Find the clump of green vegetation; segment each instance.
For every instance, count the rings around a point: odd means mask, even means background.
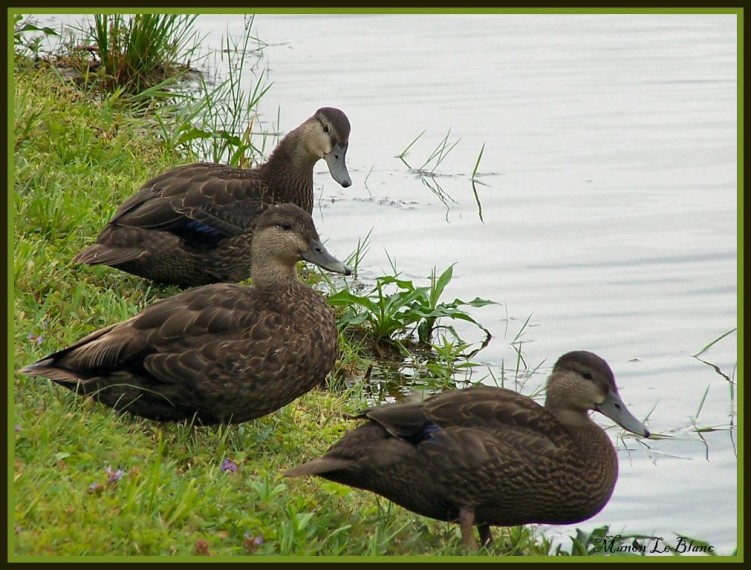
[[[168,78],[178,77],[190,67],[180,62],[188,61],[195,52],[199,38],[193,27],[197,15],[165,14],[94,14],[94,23],[88,33],[100,62],[97,71],[103,89],[110,92],[119,89],[132,94],[161,83]]]
[[[457,299],[447,303],[440,300],[453,275],[453,264],[437,276],[434,268],[429,277],[429,286],[415,286],[412,281],[401,279],[394,267],[394,274],[378,277],[372,290],[361,296],[349,289],[338,291],[329,297],[329,304],[346,309],[338,321],[342,329],[355,326],[365,326],[375,343],[383,347],[396,347],[404,354],[409,354],[404,342],[417,332],[417,344],[427,348],[437,328],[444,329],[458,341],[463,341],[451,325],[437,325],[440,319],[460,320],[474,324],[484,332],[486,336],[483,346],[488,344],[491,333],[460,307],[482,307],[496,303],[479,297],[467,302]]]
[[[154,102],[165,102],[180,95],[173,89],[192,72],[191,63],[197,56],[200,37],[193,27],[196,15],[162,14],[94,14],[92,24],[87,23],[79,30],[68,29],[61,35],[48,27],[38,28],[30,18],[16,14],[14,24],[14,42],[16,59],[30,56],[36,66],[56,68],[86,91],[103,95],[112,102],[117,100],[132,105],[146,106]],[[41,46],[45,37],[56,36],[60,43],[55,53],[50,52],[42,53]]]
[[[379,377],[390,368],[393,372],[385,374],[387,379],[414,387],[421,386],[430,391],[456,387],[460,381],[469,381],[473,369],[482,365],[470,360],[489,343],[492,334],[469,314],[463,307],[482,307],[496,303],[485,299],[443,301],[442,297],[453,276],[453,264],[438,275],[433,268],[426,286],[418,286],[409,280],[401,279],[392,263],[393,274],[376,277],[374,287],[363,294],[348,286],[336,290],[332,281],[327,278],[329,288],[334,291],[329,297],[329,302],[337,311],[337,318],[345,362],[343,366],[349,374],[362,374],[364,363],[369,364],[365,375],[369,378],[375,364],[380,373],[375,374]],[[448,321],[457,320],[471,323],[484,333],[485,339],[476,347],[465,341]],[[353,256],[359,264],[363,254],[362,243],[358,247]]]

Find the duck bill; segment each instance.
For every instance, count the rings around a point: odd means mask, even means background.
[[[598,411],[618,424],[625,429],[640,436],[648,438],[650,433],[641,421],[630,413],[617,393],[611,392],[603,402],[596,407]]]
[[[340,144],[336,144],[324,158],[328,166],[332,178],[345,188],[351,186],[352,182],[346,166],[345,158],[346,156],[346,147],[344,147]]]
[[[305,260],[311,262],[326,270],[347,275],[351,275],[351,269],[344,264],[329,253],[320,241],[312,240],[308,249],[300,255]]]

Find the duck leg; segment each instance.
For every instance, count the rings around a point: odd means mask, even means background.
[[[481,523],[477,525],[480,537],[480,546],[489,546],[493,542],[493,538],[490,526],[488,523]]]
[[[478,547],[474,534],[474,510],[465,507],[461,507],[459,513],[459,520],[462,536],[462,546],[476,551]]]

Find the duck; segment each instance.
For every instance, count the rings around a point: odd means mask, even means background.
[[[478,549],[473,527],[477,527],[481,546],[492,543],[491,526],[515,526],[533,523],[572,524],[591,518],[607,504],[613,492],[618,475],[617,453],[607,433],[590,418],[590,411],[598,411],[627,430],[645,438],[651,436],[645,425],[629,412],[618,393],[613,372],[605,360],[590,351],[573,351],[559,357],[546,383],[545,405],[511,390],[489,385],[441,392],[420,402],[386,404],[366,409],[356,416],[366,421],[340,439],[324,455],[285,471],[287,477],[313,475],[378,494],[410,511],[429,518],[459,523],[463,548]]]
[[[350,275],[350,269],[325,249],[309,214],[292,203],[267,208],[254,222],[252,286],[223,283],[211,284],[189,289],[150,305],[134,317],[92,333],[71,346],[50,355],[20,370],[24,374],[49,378],[57,384],[119,411],[156,421],[192,421],[197,425],[238,424],[272,413],[323,382],[338,357],[338,333],[333,314],[323,296],[297,278],[296,263],[302,259],[333,272]]]
[[[252,221],[273,204],[294,203],[311,215],[313,208],[313,167],[321,159],[325,160],[332,178],[345,188],[353,184],[345,164],[351,125],[345,113],[337,108],[323,107],[282,139],[265,162],[256,168],[247,169],[214,163],[201,162],[177,167],[148,180],[137,193],[123,203],[97,237],[96,243],[74,255],[73,263],[91,265],[105,265],[161,284],[191,287],[220,282],[237,283],[250,277]]]

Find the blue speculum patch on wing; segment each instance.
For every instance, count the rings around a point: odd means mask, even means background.
[[[169,229],[171,232],[188,241],[210,246],[214,246],[224,239],[228,237],[227,234],[216,228],[196,220],[186,220],[178,226]]]
[[[432,439],[432,435],[440,431],[440,427],[433,423],[426,423],[423,427],[421,434],[423,440],[428,440]]]
[[[432,441],[433,439],[432,435],[438,433],[441,429],[439,426],[431,422],[426,422],[421,428],[421,429],[415,432],[405,439],[411,443],[416,445],[417,444],[426,441]]]

